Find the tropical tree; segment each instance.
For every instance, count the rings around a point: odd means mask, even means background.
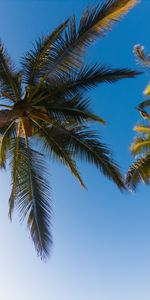
[[[135,158],[135,162],[131,165],[127,173],[126,179],[126,183],[130,190],[135,190],[137,186],[140,182],[144,182],[145,184],[149,184],[150,182],[150,115],[149,111],[150,105],[150,98],[149,100],[150,92],[150,83],[149,83],[144,91],[144,95],[147,96],[145,100],[141,102],[137,108],[142,118],[142,122],[138,124],[134,127],[134,129],[137,133],[137,135],[134,140],[131,146],[131,151]],[[146,55],[145,50],[144,52],[144,47],[140,45],[136,45],[134,48],[134,52],[136,57],[138,61],[144,68],[149,69],[150,67],[150,55]]]
[[[78,26],[74,16],[67,20],[53,31],[50,35],[43,37],[36,41],[32,50],[28,51],[21,61],[21,71],[16,70],[1,41],[0,46],[0,89],[1,93],[0,130],[0,168],[5,168],[7,160],[11,171],[12,189],[9,201],[9,217],[11,218],[15,207],[19,209],[21,219],[26,219],[36,249],[41,258],[47,258],[52,240],[50,228],[51,218],[51,208],[50,189],[47,180],[47,158],[53,158],[67,166],[83,187],[85,186],[77,167],[76,160],[81,159],[93,164],[110,179],[114,181],[120,190],[124,189],[124,183],[117,163],[113,160],[111,152],[108,148],[99,138],[96,132],[88,127],[94,122],[105,123],[102,118],[93,113],[90,107],[90,100],[85,95],[88,90],[104,82],[111,83],[124,78],[135,77],[138,73],[128,69],[111,69],[103,64],[97,63],[90,65],[84,63],[85,50],[99,37],[103,37],[112,27],[115,22],[138,2],[137,0],[109,0],[102,4],[87,8],[83,13]]]

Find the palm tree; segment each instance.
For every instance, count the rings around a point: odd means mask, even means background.
[[[93,113],[90,107],[90,101],[85,95],[86,91],[104,82],[111,83],[124,78],[134,77],[139,73],[128,69],[111,69],[99,63],[93,65],[83,64],[86,48],[99,37],[103,37],[116,21],[138,2],[135,0],[108,0],[103,4],[88,8],[82,13],[78,28],[74,16],[64,22],[49,35],[36,41],[33,49],[26,53],[21,62],[21,70],[17,71],[6,51],[2,42],[0,44],[0,87],[1,91],[0,132],[0,168],[5,168],[7,160],[11,169],[12,189],[9,201],[9,215],[11,219],[14,207],[18,208],[22,221],[26,218],[29,230],[37,251],[41,258],[45,258],[49,255],[49,251],[52,240],[50,229],[51,213],[50,189],[47,180],[47,174],[46,160],[53,158],[67,166],[83,187],[85,186],[76,165],[77,158],[93,164],[110,179],[114,181],[120,190],[125,189],[121,173],[118,166],[112,158],[111,151],[101,141],[95,131],[89,129],[90,124],[94,122],[104,123],[103,119]]]
[[[148,109],[150,105],[150,99],[146,98],[146,100],[140,103],[138,107],[137,108],[141,116],[143,121],[135,126],[134,129],[137,133],[137,135],[133,142],[131,146],[131,151],[132,153],[135,157],[135,161],[130,167],[127,173],[126,179],[126,183],[130,190],[135,190],[137,186],[140,182],[144,182],[145,184],[149,184],[150,182],[150,115],[148,111]],[[134,53],[136,57],[138,62],[145,68],[150,68],[150,56],[145,53],[144,48],[142,45],[136,45],[134,48]],[[144,95],[148,97],[150,94],[150,83],[149,83],[144,91]]]

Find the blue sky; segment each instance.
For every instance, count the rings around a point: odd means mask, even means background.
[[[88,187],[88,191],[83,191],[65,168],[56,164],[50,164],[50,180],[53,190],[53,229],[54,243],[51,257],[46,264],[41,262],[37,257],[25,225],[19,225],[17,213],[11,225],[7,217],[7,205],[10,188],[10,179],[8,173],[1,172],[0,177],[1,186],[0,193],[0,238],[1,242],[0,255],[0,298],[4,300],[12,299],[17,300],[60,300],[97,300],[101,299],[106,300],[149,300],[150,286],[150,211],[149,187],[140,186],[135,194],[125,193],[121,194],[114,185],[106,179],[93,167],[84,164],[80,165],[81,171]],[[32,46],[32,42],[42,34],[48,33],[66,18],[74,13],[78,16],[88,3],[84,0],[36,1],[22,0],[14,1],[0,0],[0,35],[13,59],[19,64],[19,58]],[[132,129],[134,125],[140,118],[135,108],[143,98],[142,92],[149,79],[149,74],[144,74],[138,78],[125,80],[112,85],[102,85],[90,93],[92,100],[92,104],[96,112],[107,121],[107,127],[99,128],[104,140],[113,148],[114,155],[125,172],[132,160],[129,150],[129,146],[134,135]],[[150,51],[149,28],[150,1],[142,0],[140,4],[135,8],[119,23],[114,26],[113,30],[103,40],[99,40],[90,49],[87,57],[90,62],[101,61],[115,67],[129,67],[138,70],[132,51],[134,45],[138,43],[145,45],[146,49]]]

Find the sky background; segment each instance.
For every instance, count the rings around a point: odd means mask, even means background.
[[[11,225],[7,217],[10,182],[9,174],[4,172],[0,173],[1,186],[0,191],[0,299],[5,300],[91,300],[150,300],[150,188],[141,185],[135,193],[131,194],[127,193],[121,194],[113,183],[104,178],[95,168],[84,164],[80,165],[81,172],[88,187],[88,191],[83,191],[66,169],[56,164],[50,164],[50,180],[53,190],[53,232],[54,242],[51,257],[46,264],[40,261],[36,254],[25,225],[20,225],[16,214]],[[32,42],[42,34],[47,34],[66,18],[75,13],[78,18],[88,2],[84,0],[80,1],[76,0],[34,1],[29,0],[7,1],[0,1],[0,36],[7,47],[8,51],[19,66],[19,58],[32,46]],[[114,155],[125,173],[132,160],[129,149],[130,144],[134,136],[133,127],[141,118],[135,108],[143,98],[142,92],[148,82],[150,74],[146,73],[138,78],[125,80],[111,85],[103,84],[90,93],[94,110],[107,121],[107,128],[99,127],[100,133],[104,140],[112,147]],[[90,49],[87,57],[90,62],[102,62],[115,67],[125,67],[138,69],[132,51],[134,45],[139,43],[145,45],[146,49],[150,51],[150,29],[149,25],[150,7],[150,1],[142,0],[123,20],[115,25],[112,31],[103,40],[99,40]]]

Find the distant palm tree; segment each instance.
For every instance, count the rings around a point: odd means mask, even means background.
[[[114,22],[119,20],[121,16],[136,4],[138,0],[108,0],[103,4],[87,8],[83,13],[77,29],[75,17],[71,17],[57,28],[49,35],[40,39],[35,43],[34,48],[25,55],[21,62],[21,70],[17,72],[1,42],[0,47],[0,84],[1,92],[0,131],[1,135],[0,142],[0,166],[4,169],[7,158],[11,169],[12,183],[12,190],[9,200],[9,215],[11,219],[14,207],[18,208],[22,219],[27,218],[27,223],[38,254],[43,258],[48,257],[51,241],[50,225],[51,217],[50,192],[49,185],[46,179],[47,171],[45,158],[54,158],[68,167],[83,187],[85,186],[76,165],[77,158],[93,164],[109,178],[114,181],[121,190],[125,188],[121,174],[117,165],[112,159],[111,152],[101,141],[93,130],[89,130],[89,125],[95,121],[104,124],[103,120],[92,112],[88,98],[84,95],[87,90],[96,86],[100,83],[106,82],[111,83],[123,78],[133,77],[139,73],[126,69],[111,69],[101,64],[88,65],[83,63],[86,48],[99,37],[103,37],[107,31],[111,29]]]
[[[148,109],[150,106],[150,99],[147,98],[146,100],[140,103],[137,109],[139,110],[141,117],[142,115],[143,122],[135,126],[134,129],[137,133],[137,135],[133,142],[131,146],[131,151],[132,153],[135,157],[135,161],[130,167],[127,174],[126,179],[126,183],[129,188],[129,189],[134,190],[140,182],[143,182],[147,184],[150,184],[150,115],[148,111]],[[144,47],[140,45],[136,45],[134,48],[134,52],[139,63],[145,68],[146,68],[150,69],[150,55],[146,55],[144,51]],[[149,97],[150,93],[150,83],[149,83],[144,91],[145,96]]]

